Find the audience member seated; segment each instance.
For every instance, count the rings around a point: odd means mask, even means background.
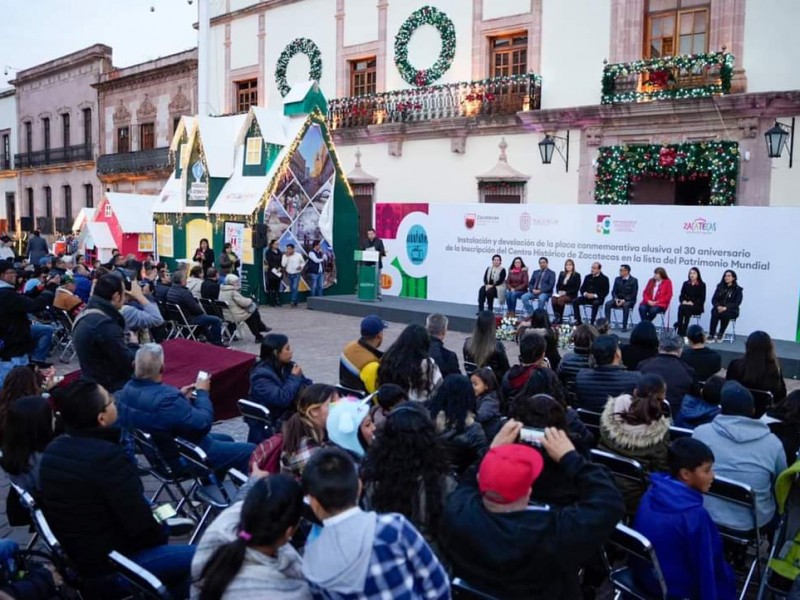
[[[320,600],[338,600],[344,598],[359,598],[363,600],[381,600],[385,598],[423,598],[431,600],[445,600],[451,598],[447,573],[421,535],[403,515],[398,513],[378,514],[361,510],[357,504],[361,486],[355,464],[349,455],[336,448],[320,450],[310,461],[303,475],[303,490],[316,517],[324,524],[318,537],[306,544],[303,561],[303,573],[310,586],[314,598]]]
[[[180,389],[162,382],[165,367],[163,350],[160,344],[149,343],[140,347],[135,356],[135,376],[116,395],[118,415],[117,426],[127,430],[137,429],[153,434],[165,457],[172,459],[177,458],[173,440],[177,437],[184,438],[202,448],[217,471],[223,473],[232,467],[247,473],[249,458],[255,448],[253,444],[236,442],[227,434],[209,432],[214,420],[214,412],[209,393],[211,382],[210,378],[198,378],[195,384]]]
[[[622,345],[622,360],[627,369],[632,371],[637,369],[640,362],[658,354],[659,338],[656,329],[651,321],[640,321],[633,329],[628,343]]]
[[[654,271],[654,276],[647,283],[643,293],[642,300],[639,306],[639,314],[642,321],[653,321],[657,315],[664,313],[668,310],[673,294],[672,283],[667,274],[665,269],[661,267],[657,267]]]
[[[530,332],[537,333],[543,337],[547,344],[545,355],[549,363],[549,367],[556,371],[561,361],[561,356],[559,350],[559,343],[558,329],[553,329],[548,312],[544,309],[536,309],[532,314],[529,321],[521,323],[518,329],[518,341],[525,333]]]
[[[724,559],[723,544],[717,527],[703,504],[703,495],[709,491],[714,478],[714,455],[708,446],[690,437],[677,440],[670,445],[668,455],[669,474],[655,473],[651,475],[651,486],[642,498],[634,522],[634,528],[648,539],[653,546],[666,584],[668,598],[684,598],[733,600],[737,597],[735,576],[731,567]],[[636,582],[655,597],[661,595],[661,590],[650,569],[639,563],[633,563]]]
[[[120,310],[125,323],[126,331],[132,333],[138,340],[143,341],[150,337],[149,330],[164,325],[164,320],[158,307],[148,294],[144,291],[150,289],[134,283],[129,291],[126,291],[126,302]]]
[[[528,503],[544,465],[542,454],[532,447],[517,443],[522,425],[513,420],[506,423],[492,443],[492,448],[483,459],[477,472],[472,468],[449,498],[440,531],[439,542],[455,576],[462,577],[474,586],[494,596],[505,598],[581,598],[578,569],[597,553],[622,516],[624,508],[621,496],[605,468],[585,460],[575,449],[565,432],[551,428],[546,429],[541,444],[544,450],[578,489],[579,501],[558,510],[543,508],[530,509]]]
[[[402,387],[411,401],[427,401],[442,381],[442,376],[437,365],[429,355],[430,345],[430,338],[426,330],[422,325],[407,325],[397,339],[387,350],[381,360],[378,370],[378,380],[380,384],[393,383]]]
[[[594,262],[591,266],[591,273],[585,277],[581,286],[579,296],[572,302],[575,320],[579,326],[582,322],[581,306],[588,305],[591,307],[591,325],[595,322],[599,308],[603,305],[605,298],[609,292],[609,281],[607,276],[602,273],[602,268],[600,262]]]
[[[711,422],[720,412],[721,390],[726,381],[723,377],[715,375],[708,379],[702,387],[699,396],[692,394],[685,396],[681,404],[680,410],[673,417],[675,426],[694,429],[698,426]]]
[[[780,473],[787,468],[786,456],[780,440],[771,433],[767,424],[753,418],[754,401],[750,392],[737,382],[729,381],[723,386],[721,394],[721,412],[711,423],[699,426],[694,430],[693,437],[709,445],[716,458],[716,474],[751,486],[756,496],[758,526],[762,528],[772,524],[776,509],[773,491],[775,480]],[[710,497],[705,499],[705,505],[716,524],[740,531],[749,531],[753,529],[752,520],[748,509],[729,504],[719,499]]]
[[[53,301],[53,307],[59,309],[66,311],[72,319],[75,319],[80,312],[85,307],[85,303],[81,298],[76,295],[76,284],[73,276],[69,273],[65,273],[61,278],[61,284],[56,290],[55,297]]]
[[[119,391],[133,374],[133,364],[135,349],[128,344],[125,334],[125,321],[120,311],[126,299],[126,292],[124,280],[117,273],[107,273],[96,281],[92,297],[86,307],[74,324],[73,333],[74,346],[78,357],[83,378],[95,381],[111,393]]]
[[[3,430],[2,456],[0,460],[0,465],[13,483],[19,486],[36,498],[40,497],[40,466],[42,454],[54,436],[53,426],[54,420],[53,412],[48,400],[40,396],[25,396],[15,400],[9,405]]]
[[[518,256],[512,260],[512,264],[506,279],[506,299],[507,313],[510,318],[516,318],[516,304],[523,296],[527,292],[529,279],[528,270],[522,258]]]
[[[222,299],[220,297],[221,286],[218,273],[216,267],[209,267],[200,286],[200,298],[212,300]],[[226,277],[225,283],[230,283]]]
[[[606,335],[611,333],[611,327],[609,322],[604,317],[600,317],[595,320],[594,326],[598,333],[598,335]]]
[[[179,306],[184,316],[190,324],[196,325],[210,343],[221,346],[221,321],[218,317],[206,314],[197,300],[199,296],[199,285],[197,295],[195,295],[187,288],[185,271],[176,271],[172,276],[172,284],[166,294],[166,302]]]
[[[346,451],[352,456],[356,463],[360,463],[365,455],[374,438],[375,427],[370,414],[370,407],[362,401],[351,398],[340,398],[330,404],[326,421],[326,429],[329,441],[334,445]]]
[[[311,600],[312,596],[302,575],[302,558],[289,542],[298,526],[304,508],[302,488],[293,478],[279,474],[260,479],[249,489],[244,502],[238,502],[218,515],[202,535],[192,562],[192,582],[191,599],[214,598],[224,600]]]
[[[0,444],[2,444],[2,438],[8,411],[12,402],[19,398],[27,396],[37,396],[41,394],[41,388],[40,377],[34,369],[27,365],[24,366],[14,367],[7,375],[0,390]]]
[[[522,391],[529,377],[536,369],[549,367],[548,363],[545,357],[546,343],[545,338],[534,331],[526,330],[519,341],[519,363],[510,368],[503,378],[501,384],[502,395],[510,401]]]
[[[703,281],[700,272],[698,268],[693,267],[689,270],[687,280],[683,283],[680,291],[679,298],[678,320],[675,324],[676,332],[682,336],[686,336],[691,318],[703,314],[706,297],[706,285]]]
[[[468,467],[482,458],[489,446],[482,425],[475,420],[476,410],[476,398],[469,378],[462,375],[449,375],[444,381],[434,396],[429,406],[431,415],[436,425],[437,432],[444,444],[446,458],[453,470],[460,474]]]
[[[659,354],[639,363],[638,371],[643,374],[658,374],[666,383],[666,399],[669,403],[671,412],[677,414],[680,410],[681,403],[685,395],[699,393],[699,389],[693,368],[680,359],[683,348],[683,339],[672,330],[662,333],[659,344]]]
[[[167,294],[171,286],[171,278],[166,268],[158,271],[158,278],[155,282],[155,290],[154,294],[155,298],[158,302],[167,302]]]
[[[395,384],[384,384],[377,389],[373,400],[376,403],[371,412],[371,416],[377,429],[381,428],[388,416],[396,406],[408,401],[408,397],[403,388]]]
[[[797,456],[800,449],[800,390],[795,390],[773,408],[767,411],[761,420],[767,423],[772,433],[776,435],[783,445],[787,459],[787,464],[791,465],[797,460]]]
[[[633,395],[625,394],[609,400],[601,416],[599,448],[635,460],[640,463],[647,473],[667,471],[667,449],[669,442],[670,419],[664,414],[664,400],[667,387],[663,379],[657,374],[649,374],[641,376]],[[616,478],[617,484],[624,493],[627,514],[633,515],[646,486],[621,478]]]
[[[478,309],[479,313],[484,311],[484,306],[488,304],[488,311],[493,313],[495,299],[502,301],[502,296],[505,292],[506,269],[501,266],[502,262],[502,258],[498,253],[492,256],[492,265],[486,269],[483,278],[483,285],[479,288],[478,299]]]
[[[201,288],[204,280],[203,277],[203,267],[199,265],[195,265],[190,268],[187,280],[186,281],[185,286],[193,296],[197,299],[201,298]],[[175,282],[173,279],[173,286]]]
[[[534,310],[532,300],[537,302],[537,309],[544,309],[548,301],[552,296],[556,283],[556,277],[555,272],[548,268],[548,259],[544,257],[540,257],[538,261],[539,269],[530,273],[528,291],[521,297],[526,314],[532,314]]]
[[[257,302],[251,298],[243,296],[240,291],[241,283],[238,275],[227,275],[224,283],[218,290],[215,298],[224,301],[228,306],[226,318],[237,324],[242,322],[246,323],[249,329],[254,336],[255,342],[260,344],[263,339],[263,334],[272,330],[262,322]],[[216,269],[212,267],[209,272]]]
[[[581,275],[575,271],[575,265],[573,259],[565,259],[564,271],[560,272],[558,276],[555,294],[551,298],[551,303],[554,315],[554,323],[560,325],[563,321],[565,306],[572,303],[578,295],[581,284]]]
[[[269,333],[263,340],[260,347],[260,359],[254,366],[250,374],[250,390],[249,399],[269,409],[274,428],[280,429],[283,421],[294,412],[294,406],[302,390],[313,383],[309,378],[305,377],[301,366],[293,361],[293,351],[286,336],[278,333]],[[248,441],[260,442],[263,425],[251,423]]]
[[[582,324],[574,329],[571,336],[571,341],[573,349],[565,354],[562,358],[556,371],[561,382],[565,385],[569,385],[574,383],[577,374],[581,369],[590,368],[589,359],[591,346],[598,335],[594,327],[587,324]]]
[[[481,311],[476,319],[471,336],[466,338],[462,350],[464,362],[474,364],[476,368],[489,367],[494,371],[498,381],[501,381],[510,367],[504,344],[496,338],[496,321],[494,315],[491,311]],[[465,369],[470,372],[469,367]]]
[[[736,381],[749,389],[768,391],[772,393],[774,402],[779,402],[785,398],[787,393],[786,386],[779,363],[776,356],[773,342],[768,333],[761,331],[754,331],[747,338],[744,356],[731,361],[727,368],[726,379]],[[766,407],[762,406],[757,406],[760,415]]]
[[[639,381],[639,372],[629,371],[621,363],[621,353],[617,337],[613,335],[599,336],[593,343],[591,351],[595,366],[592,368],[580,370],[576,377],[576,399],[574,403],[575,407],[599,413],[603,411],[610,397],[614,397],[624,394],[632,394]]]
[[[92,284],[89,271],[86,266],[82,264],[78,264],[73,269],[73,275],[75,283],[75,288],[74,292],[84,303],[88,303],[91,293]]]
[[[712,309],[710,314],[709,337],[708,343],[721,342],[730,321],[738,318],[741,304],[743,300],[743,288],[738,285],[738,279],[736,273],[731,270],[726,270],[712,297]]]
[[[360,326],[360,338],[347,344],[340,355],[339,376],[339,384],[347,388],[372,393],[377,389],[377,369],[383,356],[383,352],[379,350],[383,340],[386,324],[379,316],[369,315],[362,319]]]
[[[395,408],[388,416],[375,442],[369,449],[362,465],[361,472],[364,488],[363,508],[381,513],[400,513],[416,527],[430,544],[436,536],[447,497],[455,487],[455,479],[451,476],[443,442],[436,433],[434,424],[423,407],[414,403],[406,403]]]
[[[499,430],[502,424],[502,418],[506,412],[499,387],[493,371],[487,367],[474,370],[470,377],[476,400],[476,420],[483,427],[487,440],[493,438]]]
[[[328,443],[326,427],[330,404],[337,401],[339,397],[334,387],[324,384],[313,384],[303,390],[297,401],[296,412],[283,423],[282,432],[281,472],[300,478],[310,458],[320,449]]]
[[[621,264],[619,271],[619,276],[615,278],[611,293],[611,299],[605,305],[605,317],[607,322],[611,322],[611,313],[613,309],[622,310],[622,331],[627,331],[628,323],[630,312],[636,301],[638,293],[638,280],[631,275],[631,267],[627,264]]]
[[[686,335],[689,344],[683,351],[680,358],[694,369],[696,378],[701,382],[705,382],[711,377],[720,371],[722,359],[720,354],[706,346],[706,337],[701,325],[693,324],[687,328]]]
[[[441,314],[435,313],[427,316],[426,321],[426,328],[430,337],[431,342],[429,354],[439,368],[443,378],[450,374],[461,374],[457,354],[444,346],[444,340],[448,330],[448,318]]]
[[[109,551],[116,550],[152,573],[168,587],[175,598],[184,598],[188,595],[190,566],[195,546],[183,545],[167,545],[167,529],[155,520],[145,494],[136,466],[128,457],[120,441],[120,430],[113,427],[117,414],[114,398],[98,383],[80,379],[53,397],[66,432],[51,442],[44,451],[40,465],[40,476],[44,513],[53,532],[80,576],[84,579],[86,591],[97,590],[88,597],[103,598],[118,598],[128,586],[114,576],[108,557]]]

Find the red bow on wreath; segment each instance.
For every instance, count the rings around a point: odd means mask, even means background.
[[[420,70],[416,72],[415,81],[415,85],[420,86],[425,86],[427,83],[427,74],[425,70]]]
[[[659,152],[659,165],[663,167],[669,167],[674,166],[677,154],[677,151],[673,148],[662,147]]]
[[[660,88],[664,88],[668,85],[671,75],[668,70],[659,70],[650,72],[648,79],[648,83],[654,87]]]

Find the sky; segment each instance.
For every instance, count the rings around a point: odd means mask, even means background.
[[[11,69],[4,75],[5,67],[25,69],[98,43],[106,44],[113,49],[113,64],[117,67],[125,67],[195,47],[197,43],[197,32],[192,26],[197,20],[197,0],[190,5],[186,0],[0,0],[0,89],[9,87],[8,81],[14,78],[16,72]],[[212,4],[222,0],[211,0]]]

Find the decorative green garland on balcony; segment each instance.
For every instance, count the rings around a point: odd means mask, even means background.
[[[283,98],[292,90],[286,79],[288,63],[297,54],[306,54],[310,62],[309,80],[320,81],[322,74],[322,63],[320,50],[316,44],[311,40],[307,38],[296,38],[284,48],[277,61],[275,72],[275,81]]]
[[[697,98],[709,97],[715,94],[730,94],[732,76],[734,67],[734,55],[726,52],[717,52],[648,59],[625,63],[605,64],[602,81],[602,104],[633,102],[647,100]],[[672,70],[695,71],[701,68],[708,70],[714,66],[719,66],[720,82],[703,86],[682,88],[672,87],[640,92],[635,90],[616,93],[616,77],[649,72],[653,78],[666,86],[672,79]]]
[[[455,54],[456,44],[456,32],[453,22],[445,13],[431,6],[424,6],[413,12],[400,28],[395,38],[395,63],[402,77],[407,83],[420,87],[428,85],[440,79],[451,66]],[[425,24],[435,27],[441,35],[442,47],[438,58],[434,65],[428,69],[418,70],[408,62],[408,44],[415,30]]]
[[[639,181],[643,177],[652,177],[683,181],[709,176],[711,190],[710,201],[711,205],[734,205],[736,197],[736,183],[739,166],[739,151],[737,142],[724,141],[674,144],[670,145],[645,145],[600,147],[596,165],[595,184],[595,199],[597,204],[629,204],[631,182]]]

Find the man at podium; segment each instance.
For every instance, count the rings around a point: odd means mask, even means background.
[[[381,284],[382,262],[382,258],[386,256],[386,253],[383,241],[377,237],[374,227],[367,230],[367,238],[362,245],[362,250],[373,250],[377,252],[379,256],[378,263],[378,276],[377,299],[381,301]]]

